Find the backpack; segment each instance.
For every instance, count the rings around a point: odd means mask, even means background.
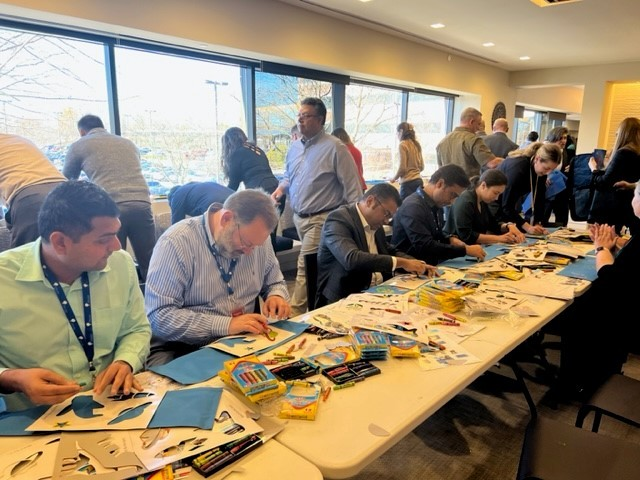
[[[592,173],[588,165],[593,153],[586,153],[584,154],[579,154],[573,157],[569,165],[567,184],[569,189],[569,206],[572,220],[578,222],[587,220],[593,200],[595,189],[591,186],[592,177]]]

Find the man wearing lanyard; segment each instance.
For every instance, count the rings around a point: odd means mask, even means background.
[[[15,410],[35,404],[51,404],[60,402],[82,390],[93,389],[98,395],[110,385],[112,394],[122,391],[127,394],[134,388],[141,390],[132,373],[142,368],[149,350],[150,326],[144,312],[142,295],[132,259],[121,247],[117,235],[120,225],[117,206],[103,189],[92,183],[81,181],[68,181],[59,185],[45,199],[37,222],[41,237],[36,241],[0,254],[0,281],[3,291],[0,301],[0,390],[9,409]]]
[[[298,116],[298,127],[302,137],[291,144],[286,159],[285,170],[281,183],[271,195],[275,202],[279,202],[284,194],[288,193],[291,206],[294,212],[294,221],[298,235],[302,243],[297,265],[297,276],[291,303],[293,315],[302,315],[307,308],[304,256],[316,252],[319,244],[322,226],[329,213],[341,206],[357,202],[362,192],[358,172],[354,161],[346,146],[338,139],[324,131],[327,109],[320,98],[306,98],[302,101]]]
[[[414,274],[435,274],[436,269],[393,248],[386,241],[383,225],[389,223],[401,203],[401,199],[397,189],[390,184],[382,183],[374,186],[366,192],[360,201],[354,205],[344,206],[329,214],[323,228],[318,254],[318,291],[316,308],[334,302],[353,293],[358,293],[391,277],[392,273],[397,267]]]
[[[284,319],[290,315],[287,286],[270,242],[266,242],[278,221],[278,214],[271,198],[264,191],[248,189],[230,195],[223,205],[214,202],[203,216],[189,218],[170,227],[157,242],[151,259],[145,294],[146,309],[154,332],[148,365],[160,365],[209,343],[218,338],[243,332],[267,333],[269,319]],[[264,300],[263,313],[254,312],[258,295]]]

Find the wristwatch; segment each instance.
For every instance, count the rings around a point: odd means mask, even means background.
[[[600,252],[601,251],[605,250],[609,251],[610,250],[606,247],[602,246],[598,246],[595,250],[595,252],[596,254]]]

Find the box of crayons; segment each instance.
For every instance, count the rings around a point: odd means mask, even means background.
[[[356,329],[351,335],[351,339],[355,349],[358,353],[360,358],[367,360],[386,360],[389,352],[389,346],[386,334],[378,331],[362,329]]]
[[[193,459],[192,464],[193,468],[203,476],[208,477],[236,461],[262,444],[262,439],[255,433],[231,442],[218,446],[199,455]]]
[[[321,389],[320,384],[295,380],[286,382],[287,388],[281,406],[279,414],[279,418],[288,419],[294,419],[315,420]]]
[[[470,288],[442,279],[432,279],[416,290],[417,302],[420,305],[446,312],[452,313],[461,310],[464,305],[463,297],[474,292],[474,288]]]
[[[278,390],[280,382],[255,355],[251,355],[241,358],[230,360],[224,363],[224,370],[219,374],[223,380],[227,379],[234,383],[240,391],[249,397],[254,395],[273,390]]]

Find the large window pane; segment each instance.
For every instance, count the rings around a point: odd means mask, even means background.
[[[103,45],[42,34],[23,32],[0,28],[0,121],[4,132],[20,135],[31,140],[42,149],[57,166],[61,169],[68,145],[79,138],[76,124],[79,118],[86,113],[98,114],[108,123],[107,95]]]
[[[256,72],[255,82],[256,98],[256,119],[257,145],[267,153],[273,172],[278,175],[283,173],[285,157],[290,144],[290,134],[291,128],[296,122],[296,118],[301,100],[307,97],[314,97],[322,99],[327,108],[327,117],[325,129],[329,134],[332,130],[332,83],[284,75],[278,75],[260,72]]]
[[[413,124],[416,132],[416,137],[421,145],[425,167],[423,174],[428,177],[437,169],[436,150],[437,145],[447,133],[447,113],[449,110],[450,98],[441,96],[416,93],[410,93],[408,107],[408,121]]]
[[[220,159],[220,138],[226,129],[236,125],[246,131],[241,83],[241,68],[198,60],[123,48],[116,48],[116,65],[122,135],[132,140],[140,149],[143,165],[143,171],[153,193],[166,193],[171,186],[194,180],[198,181],[211,180],[224,182]]]
[[[394,90],[357,84],[352,84],[346,86],[345,119],[345,129],[358,149],[362,151],[364,176],[365,180],[377,180],[392,176],[397,165],[396,153],[398,145],[396,130],[398,124],[400,124],[402,92]]]

